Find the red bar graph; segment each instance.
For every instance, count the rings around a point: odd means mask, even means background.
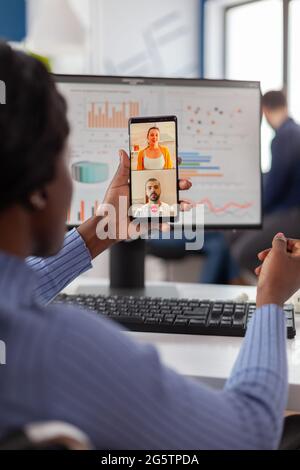
[[[83,222],[85,221],[85,202],[83,201],[81,201],[80,206],[80,221]]]
[[[126,128],[128,125],[128,119],[131,117],[139,116],[140,112],[140,106],[138,102],[131,102],[113,103],[111,104],[107,101],[103,103],[92,103],[89,105],[88,116],[88,128]]]

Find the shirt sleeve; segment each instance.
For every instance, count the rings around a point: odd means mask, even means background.
[[[65,237],[63,247],[59,253],[55,256],[47,258],[41,258],[31,257],[26,260],[28,265],[36,272],[38,282],[36,292],[39,299],[44,303],[51,301],[59,292],[78,276],[92,267],[90,253],[84,241],[76,229],[67,233]]]
[[[63,335],[55,332],[55,345],[51,347],[51,361],[43,368],[47,373],[45,384],[48,406],[51,410],[53,418],[66,421],[78,427],[88,435],[96,448],[107,449],[276,449],[281,435],[284,409],[287,400],[286,329],[283,311],[278,306],[265,306],[255,312],[251,321],[239,355],[231,375],[223,390],[215,390],[178,374],[163,365],[155,349],[151,346],[135,343],[110,322],[92,314],[72,312],[68,327],[63,329]],[[208,361],[208,357],[199,357],[199,361]]]

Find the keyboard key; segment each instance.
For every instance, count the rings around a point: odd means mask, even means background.
[[[154,313],[153,318],[157,318],[161,320],[162,319],[164,318],[164,315],[157,313],[159,314],[155,314]]]
[[[221,327],[230,327],[232,322],[232,320],[230,319],[222,319],[221,323]]]
[[[243,327],[245,322],[244,318],[240,319],[234,319],[232,325],[234,328]]]
[[[116,318],[118,322],[131,323],[143,323],[143,319],[141,317],[127,316],[123,316],[121,315],[117,317]]]
[[[231,318],[234,314],[234,312],[233,311],[225,312],[224,310],[223,315],[223,319],[224,317],[229,318]]]
[[[184,307],[183,310],[184,313],[188,313],[193,312],[194,309],[190,307]]]
[[[187,319],[194,320],[204,320],[206,322],[207,317],[204,315],[195,316],[193,315],[185,315],[183,316]]]
[[[244,318],[245,314],[246,313],[242,312],[236,311],[234,315],[235,320],[236,319],[240,319]]]
[[[191,319],[189,323],[190,326],[195,325],[206,325],[206,319],[200,318],[193,318],[195,319]]]
[[[209,311],[209,308],[205,307],[204,308],[200,307],[201,308],[196,308],[191,311],[190,314],[197,315],[207,315]]]
[[[147,318],[144,323],[147,324],[157,324],[159,323],[159,319],[155,318]]]
[[[246,305],[242,305],[238,304],[235,306],[235,311],[240,311],[245,312],[246,308]]]
[[[162,320],[161,324],[166,325],[172,325],[174,321],[175,320],[168,318],[166,318]]]
[[[188,325],[188,320],[186,319],[176,319],[174,323],[174,325]]]
[[[234,307],[230,308],[224,308],[223,310],[223,314],[226,314],[233,315],[234,311]]]
[[[234,304],[230,303],[225,303],[224,306],[224,310],[229,310],[227,309],[232,310],[234,309]]]
[[[222,315],[220,312],[211,312],[210,318],[213,319],[220,319]]]

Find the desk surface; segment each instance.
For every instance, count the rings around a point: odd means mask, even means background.
[[[158,350],[163,362],[180,373],[199,380],[220,389],[229,375],[240,348],[243,338],[211,336],[144,333],[128,332],[130,336],[139,341],[153,344]],[[250,301],[255,301],[256,287],[209,285],[177,283],[175,284],[179,297],[218,300],[234,300],[243,293],[247,294]],[[287,348],[289,371],[289,399],[287,408],[296,411],[300,411],[300,315],[295,315],[297,334],[295,338],[287,341]],[[99,286],[108,286],[108,281],[80,277],[65,289],[65,293],[79,293],[90,288],[92,293]],[[167,287],[170,283],[159,283]]]

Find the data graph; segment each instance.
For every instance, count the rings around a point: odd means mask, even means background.
[[[128,148],[128,121],[130,117],[141,116],[176,115],[178,120],[178,134],[179,154],[181,161],[179,172],[180,177],[191,181],[192,185],[190,189],[180,194],[181,198],[204,206],[205,224],[212,227],[230,226],[258,226],[261,220],[261,198],[259,132],[260,93],[258,88],[234,87],[199,83],[199,87],[187,81],[177,85],[168,81],[162,85],[160,80],[155,87],[152,83],[135,84],[102,80],[96,83],[82,82],[59,83],[60,90],[67,100],[72,131],[71,138],[72,151],[70,165],[75,189],[72,204],[67,218],[69,225],[77,225],[96,214],[98,201],[103,200],[108,185],[118,166],[118,148]],[[166,133],[161,131],[161,142],[167,141]]]
[[[180,167],[180,173],[183,178],[200,177],[222,177],[221,167],[218,165],[212,164],[212,156],[199,153],[200,152],[179,152],[179,156],[181,157],[182,161]]]
[[[128,125],[128,119],[132,117],[138,116],[140,112],[140,107],[139,102],[131,101],[127,102],[113,103],[106,101],[104,102],[93,102],[87,104],[87,124],[89,129],[100,128],[126,128]]]
[[[68,211],[67,218],[67,222],[70,223],[75,220],[79,222],[80,223],[82,223],[89,218],[95,216],[100,203],[99,202],[98,200],[93,201],[81,200],[76,204],[76,203],[72,205],[72,208]]]
[[[225,199],[225,195],[221,198],[218,194],[217,197],[203,197],[197,200],[196,205],[204,205],[204,210],[205,224],[209,225],[217,220],[222,221],[225,225],[233,223],[237,224],[237,219],[242,226],[247,221],[250,223],[255,221],[257,216],[256,211],[256,206],[255,201],[246,198],[242,199]]]
[[[226,103],[226,106],[215,105],[214,107],[211,103],[206,103],[201,106],[197,105],[187,104],[183,105],[182,110],[184,121],[185,131],[199,137],[203,136],[207,136],[212,138],[217,137],[225,139],[226,142],[229,137],[234,135],[241,136],[241,124],[243,124],[242,117],[244,112],[241,106]]]
[[[230,201],[219,206],[215,205],[209,198],[205,198],[201,200],[200,199],[199,204],[205,205],[205,207],[210,213],[217,214],[222,214],[226,213],[231,212],[236,209],[242,211],[242,210],[246,210],[252,207],[253,206],[253,202],[249,202],[241,203],[233,201]]]

